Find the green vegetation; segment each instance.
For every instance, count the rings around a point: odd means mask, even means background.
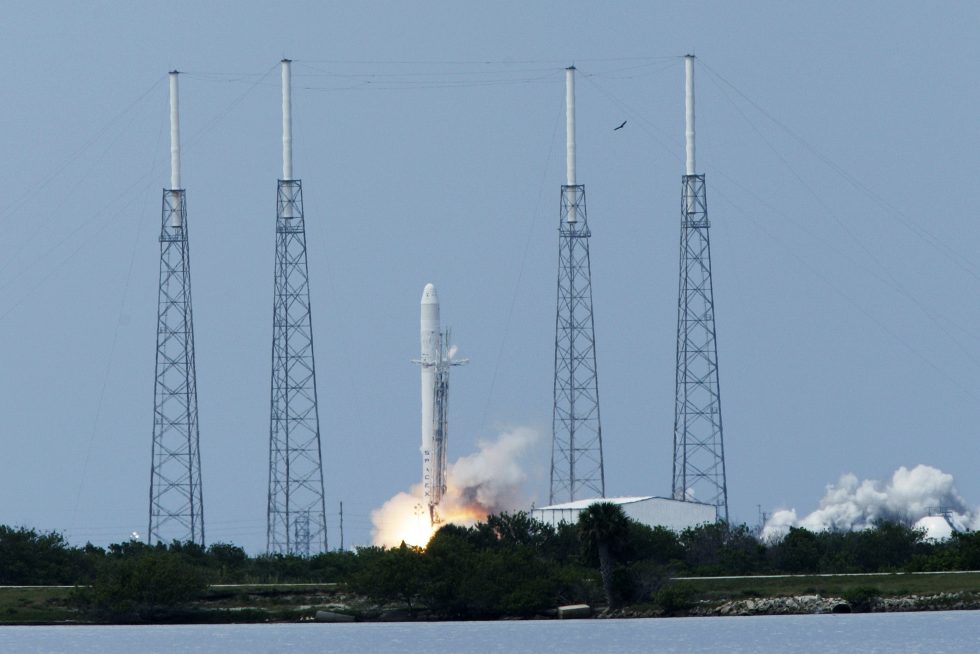
[[[747,527],[709,524],[677,534],[662,528],[650,528],[627,519],[618,506],[602,503],[583,513],[578,523],[554,528],[531,519],[526,513],[492,515],[474,527],[443,526],[424,550],[407,546],[361,548],[355,552],[331,552],[311,557],[249,556],[239,547],[219,542],[205,548],[189,543],[147,545],[133,541],[101,548],[70,546],[60,534],[0,526],[0,585],[30,587],[0,589],[0,623],[76,622],[256,621],[310,619],[317,608],[345,611],[363,619],[384,619],[387,614],[408,619],[467,619],[553,615],[557,605],[578,603],[643,610],[645,614],[682,615],[701,605],[732,600],[814,594],[844,598],[854,611],[875,610],[888,597],[958,593],[980,599],[980,573],[941,575],[930,572],[980,569],[980,532],[962,533],[941,544],[925,540],[923,533],[901,524],[883,523],[868,531],[815,533],[794,528],[778,543],[761,543]],[[844,576],[853,573],[888,573],[877,576]]]
[[[980,572],[956,574],[895,572],[872,576],[855,575],[812,575],[785,577],[763,577],[755,576],[720,578],[687,578],[678,582],[690,587],[698,599],[710,601],[756,597],[779,597],[815,594],[827,597],[846,597],[850,592],[863,588],[874,588],[880,597],[889,597],[913,595],[933,595],[941,593],[980,593]]]
[[[75,597],[77,605],[96,617],[112,621],[138,622],[167,620],[175,612],[203,596],[209,586],[204,566],[196,565],[179,551],[147,548],[146,550],[103,561],[91,586],[78,591]]]
[[[628,545],[629,522],[621,506],[608,502],[600,502],[591,505],[580,514],[578,523],[579,535],[589,555],[594,554],[598,561],[607,606],[617,609],[620,605],[621,593],[614,589],[614,555],[618,554],[618,558],[622,558],[620,547]]]
[[[10,588],[0,588],[0,624],[27,624],[60,622],[77,619],[77,612],[72,609],[70,605],[72,591],[71,587],[43,586],[44,587]]]

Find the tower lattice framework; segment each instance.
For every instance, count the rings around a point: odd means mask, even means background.
[[[269,487],[267,521],[267,550],[271,553],[307,556],[327,551],[327,532],[311,318],[305,227],[301,180],[279,180],[277,198],[276,248],[272,365]]]
[[[605,492],[593,315],[589,239],[591,235],[587,220],[584,185],[564,185],[562,189],[559,231],[559,258],[554,379],[553,442],[551,470],[550,504],[604,496]]]
[[[728,505],[720,395],[709,233],[704,175],[689,174],[683,176],[676,372],[673,475],[672,495],[677,500],[691,499],[716,506],[719,520],[728,521]]]
[[[189,541],[204,546],[204,529],[192,306],[185,191],[181,189],[163,190],[162,226],[159,240],[161,244],[155,376],[153,444],[151,458],[150,505],[147,542]]]
[[[436,473],[432,483],[432,491],[430,507],[430,521],[434,524],[443,522],[436,509],[447,491],[447,463],[449,422],[448,417],[450,369],[467,364],[469,359],[454,359],[454,348],[450,346],[452,331],[447,328],[440,333],[437,347],[438,357],[433,366],[435,371],[433,413],[434,428],[433,433],[433,457],[436,461],[435,469]]]

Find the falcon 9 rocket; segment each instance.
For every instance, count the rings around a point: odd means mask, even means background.
[[[448,431],[448,392],[450,367],[467,363],[466,359],[455,360],[448,343],[451,332],[440,330],[440,313],[438,296],[434,285],[429,283],[424,288],[421,300],[420,358],[417,362],[421,367],[421,438],[423,501],[428,505],[431,524],[435,524],[441,521],[436,510],[446,490],[446,470]]]

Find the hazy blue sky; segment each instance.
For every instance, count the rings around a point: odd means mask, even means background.
[[[546,502],[550,440],[559,189],[563,179],[563,67],[578,65],[578,172],[588,197],[607,487],[609,495],[670,493],[679,218],[683,144],[683,53],[697,53],[698,167],[707,177],[730,500],[732,519],[755,523],[758,507],[812,510],[827,484],[846,472],[877,480],[901,465],[930,464],[954,475],[969,504],[980,504],[978,425],[980,421],[980,214],[980,119],[980,5],[972,2],[524,2],[98,3],[6,2],[0,27],[0,339],[0,522],[64,530],[74,542],[116,542],[147,525],[161,188],[169,183],[166,71],[181,69],[183,160],[191,245],[207,540],[235,541],[257,552],[265,543],[275,191],[280,168],[279,58],[294,63],[295,172],[304,183],[331,542],[337,544],[337,502],[345,502],[347,544],[368,542],[370,511],[418,479],[418,310],[423,284],[436,283],[446,321],[470,364],[452,377],[450,459],[508,427],[534,427],[542,437],[526,460],[528,501]]]

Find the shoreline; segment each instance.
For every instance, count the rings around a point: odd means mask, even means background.
[[[30,606],[22,596],[13,600],[27,613],[18,619],[19,610],[9,606],[0,616],[1,626],[70,626],[198,624],[347,623],[495,621],[502,620],[558,620],[558,607],[530,615],[503,615],[464,619],[437,616],[422,608],[413,610],[401,603],[377,604],[366,598],[347,593],[333,584],[311,584],[307,586],[289,585],[264,587],[252,586],[214,586],[206,598],[189,606],[158,613],[153,618],[137,620],[83,618],[68,602],[74,587],[38,587],[0,588],[0,599],[14,592],[42,592],[36,605]],[[763,595],[751,597],[691,597],[688,603],[670,608],[648,604],[635,604],[612,610],[599,606],[590,607],[589,614],[570,619],[634,619],[672,617],[721,617],[913,612],[980,610],[980,589],[933,593],[881,594],[866,587],[862,592],[851,595],[811,593],[788,595]],[[754,578],[739,578],[744,584]]]

